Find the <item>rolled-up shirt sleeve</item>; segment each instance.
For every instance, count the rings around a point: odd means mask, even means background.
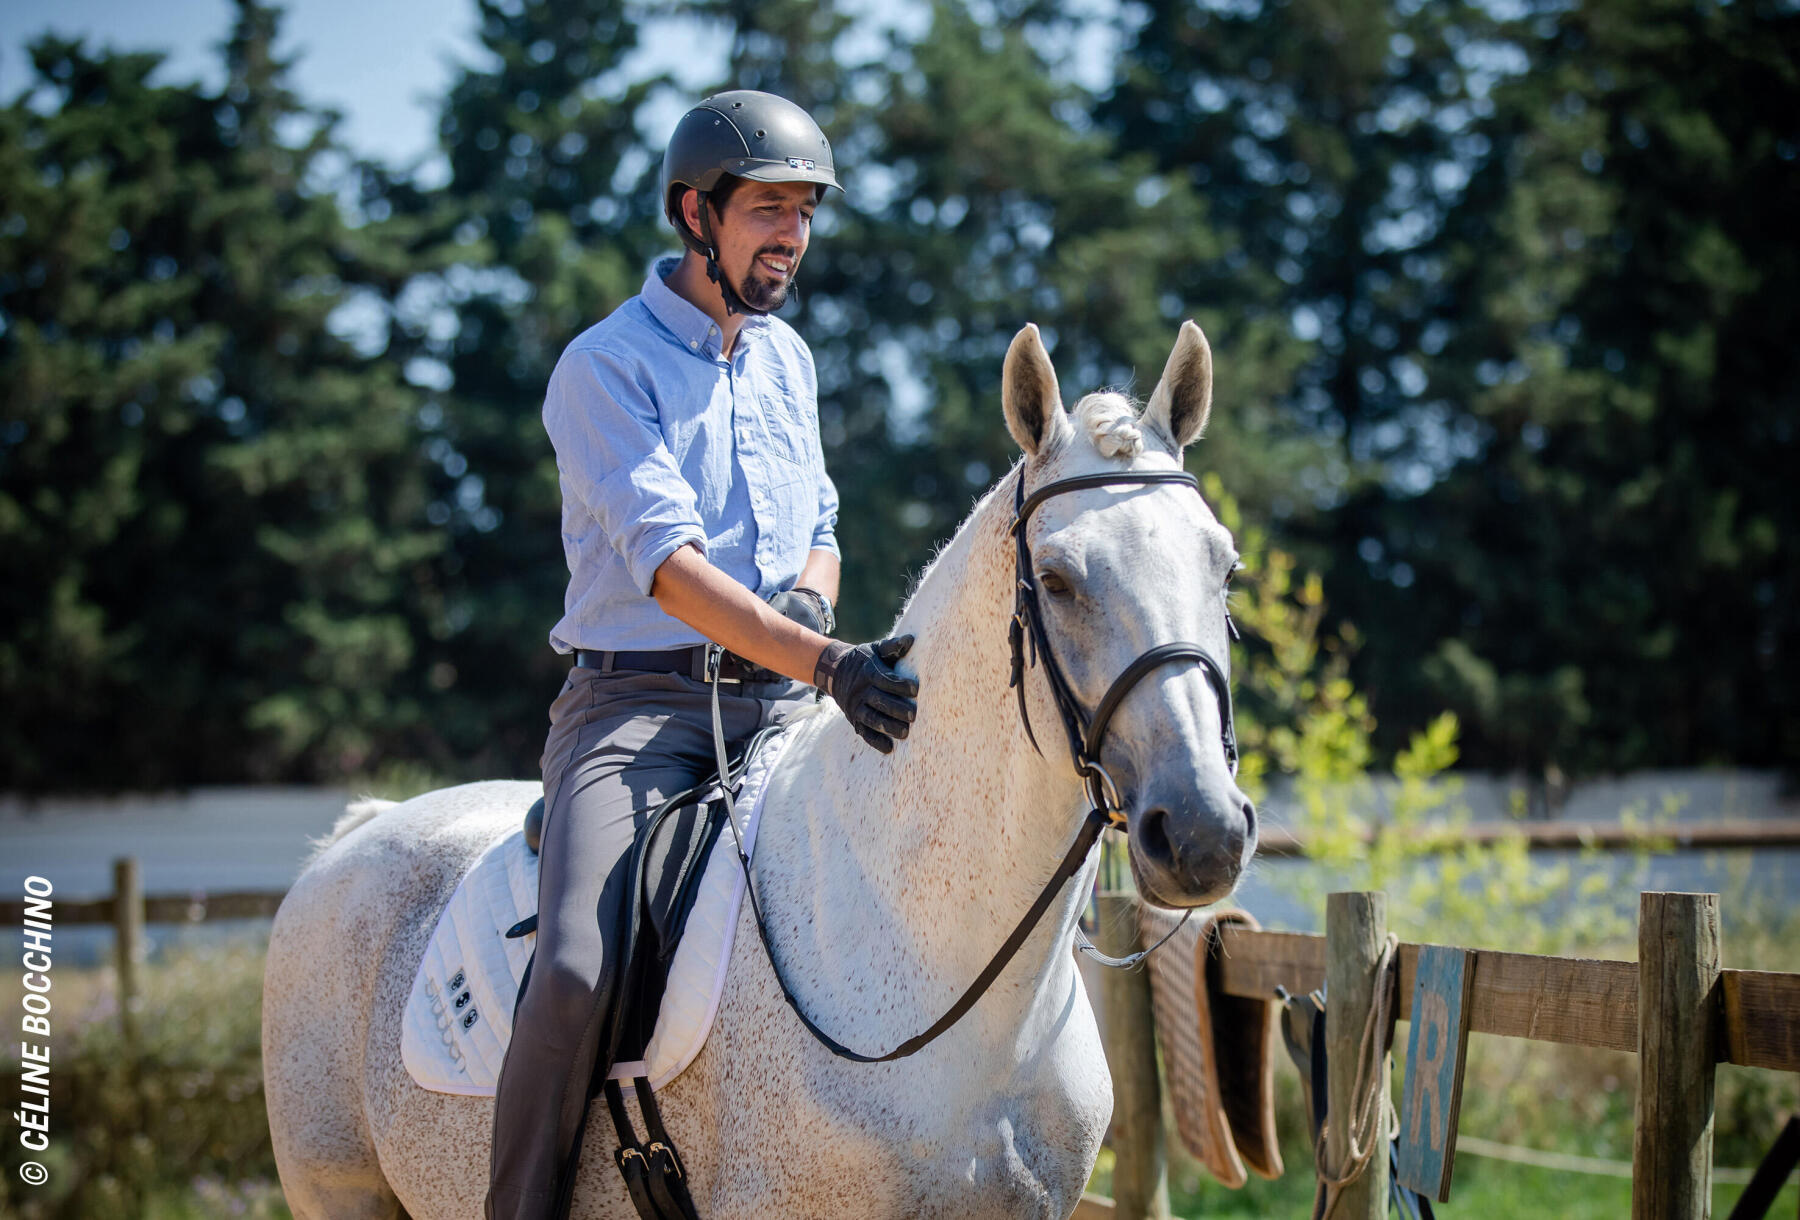
[[[566,495],[574,494],[618,552],[638,589],[648,597],[657,568],[676,550],[690,541],[705,549],[706,539],[694,492],[665,443],[654,404],[630,373],[602,352],[588,349],[566,351],[549,381],[543,412],[544,424],[552,442]]]

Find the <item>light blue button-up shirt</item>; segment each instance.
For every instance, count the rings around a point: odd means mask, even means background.
[[[556,651],[672,649],[702,643],[706,637],[662,611],[649,593],[657,567],[682,545],[696,542],[713,565],[763,599],[795,585],[813,548],[836,553],[837,493],[824,468],[818,431],[815,369],[809,349],[789,325],[771,316],[745,319],[730,359],[721,357],[722,336],[712,319],[663,283],[679,260],[664,259],[653,268],[640,293],[572,341],[559,359],[548,386],[542,417],[556,453],[563,502],[562,539],[570,575],[562,617],[549,636]]]

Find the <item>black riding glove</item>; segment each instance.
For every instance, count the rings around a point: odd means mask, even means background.
[[[829,607],[823,596],[812,589],[798,587],[793,590],[778,592],[769,599],[769,605],[780,614],[819,634],[830,636],[835,626]]]
[[[857,733],[869,745],[885,754],[892,751],[894,739],[905,739],[916,716],[917,680],[900,675],[891,666],[909,650],[915,637],[908,635],[856,646],[837,641],[827,644],[815,668],[814,684],[837,701]]]

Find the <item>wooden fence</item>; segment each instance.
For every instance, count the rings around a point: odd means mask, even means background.
[[[1637,1053],[1640,1063],[1634,1142],[1633,1220],[1695,1220],[1711,1214],[1713,1080],[1717,1063],[1800,1073],[1800,974],[1720,969],[1718,896],[1646,892],[1640,896],[1639,959],[1636,963],[1476,950],[1467,998],[1470,1032]],[[1221,935],[1220,985],[1228,995],[1271,1000],[1278,986],[1300,996],[1330,983],[1327,1011],[1328,1112],[1350,1113],[1356,1043],[1375,1003],[1376,959],[1385,937],[1385,897],[1378,893],[1331,894],[1324,936],[1225,928]],[[1385,1156],[1375,1156],[1363,1178],[1347,1191],[1337,1215],[1375,1220],[1387,1214],[1388,1168]],[[1387,998],[1395,1020],[1409,1020],[1422,945],[1401,943]],[[1107,1013],[1108,1054],[1115,1036],[1140,1041],[1143,1034],[1115,1032],[1148,1020],[1147,1006],[1123,1021]],[[1158,1213],[1087,1203],[1081,1215],[1135,1220]],[[1115,1197],[1152,1198],[1154,1184],[1116,1181]],[[1160,1141],[1162,1134],[1139,1126],[1129,1138]],[[1129,1161],[1140,1174],[1146,1158]]]
[[[1476,822],[1465,826],[1422,829],[1424,836],[1442,835],[1440,846],[1451,850],[1470,843],[1486,846],[1521,836],[1534,850],[1713,850],[1800,847],[1800,818],[1736,818],[1705,822],[1635,825],[1617,822]],[[1305,857],[1303,841],[1284,828],[1270,826],[1258,830],[1258,857]],[[1379,829],[1369,832],[1369,837],[1382,833]]]
[[[285,891],[237,891],[150,895],[143,894],[139,864],[135,857],[117,857],[113,863],[114,893],[104,897],[68,899],[53,897],[52,920],[56,926],[110,924],[114,929],[114,960],[118,978],[120,1022],[126,1039],[135,1039],[135,1016],[140,988],[139,965],[145,957],[145,928],[147,924],[182,924],[234,919],[272,918],[285,895]],[[23,923],[25,908],[23,900],[0,900],[0,925],[16,927]]]
[[[1640,1068],[1634,1151],[1633,1220],[1696,1220],[1710,1213],[1713,1075],[1718,1063],[1800,1073],[1800,975],[1719,968],[1719,908],[1715,894],[1641,894],[1637,963],[1475,950],[1468,1002],[1470,1032],[1638,1053]],[[1385,937],[1385,899],[1380,893],[1331,895],[1325,935],[1223,929],[1221,985],[1229,995],[1268,1000],[1279,986],[1299,996],[1332,982],[1326,1024],[1331,1068],[1354,1065],[1353,1045],[1374,1003],[1374,953]],[[266,891],[144,896],[136,859],[114,861],[114,894],[103,898],[55,901],[56,924],[113,924],[122,1021],[131,1037],[145,924],[271,917],[284,894]],[[1143,1054],[1148,996],[1116,1001],[1143,1010],[1138,1029],[1108,1015],[1108,1058],[1134,1059],[1132,1142],[1161,1137],[1145,1126],[1160,1123],[1160,1105],[1141,1096],[1154,1087],[1154,1059]],[[1115,1196],[1167,1201],[1160,1156],[1127,1155],[1115,1168]],[[1386,1214],[1386,1159],[1378,1156],[1339,1214],[1373,1220]],[[1409,1020],[1421,945],[1400,943],[1389,998],[1394,1019]],[[1338,1115],[1349,1111],[1349,1072],[1330,1072],[1328,1110]],[[1129,1213],[1089,1198],[1077,1213],[1078,1220]],[[21,900],[0,901],[0,922],[17,926],[24,916]],[[1117,914],[1106,926],[1136,926]],[[1559,832],[1553,847],[1573,842]]]

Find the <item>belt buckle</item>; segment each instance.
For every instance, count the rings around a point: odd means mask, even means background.
[[[703,681],[709,684],[716,685],[723,683],[742,684],[743,678],[727,678],[720,675],[725,651],[722,646],[715,643],[707,643],[705,647]]]

